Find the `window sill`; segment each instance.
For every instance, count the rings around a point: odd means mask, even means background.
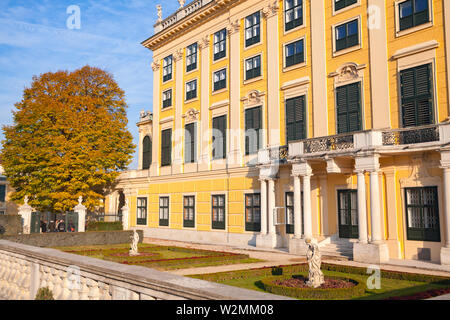
[[[362,48],[361,44],[358,44],[358,45],[351,47],[338,51],[334,51],[333,53],[333,57],[337,57],[354,51],[360,50]]]
[[[213,64],[218,63],[220,62],[228,59],[228,55],[227,55],[224,57],[216,60],[215,61],[213,56],[213,60],[212,62]]]
[[[186,100],[185,99],[184,104],[189,104],[195,102],[199,100],[198,97],[188,100]]]
[[[361,6],[360,0],[358,0],[358,2],[354,4],[344,8],[340,9],[336,11],[334,7],[334,4],[333,7],[333,16],[335,16],[339,14],[350,10],[357,7]]]
[[[171,79],[164,81],[163,79],[162,84],[166,84],[171,82],[172,80],[173,82],[173,76]]]
[[[246,51],[258,46],[262,45],[262,41],[260,39],[260,41],[249,46],[248,47],[244,46],[244,51]]]
[[[228,90],[228,88],[225,88],[215,91],[212,92],[212,95],[215,95],[229,91]]]
[[[306,28],[306,24],[304,22],[303,24],[292,29],[286,31],[285,27],[283,28],[284,30],[284,34],[282,35],[287,35],[296,31],[298,31],[304,28]]]
[[[161,112],[163,112],[168,111],[173,109],[173,106],[169,106],[171,107],[161,108]]]
[[[297,69],[301,68],[306,66],[307,64],[308,63],[305,62],[301,63],[287,67],[285,67],[283,68],[283,72],[287,72]]]
[[[199,70],[197,65],[197,68],[194,69],[190,71],[186,71],[185,74],[186,76],[193,73],[197,72]]]
[[[244,80],[243,84],[245,85],[255,82],[259,81],[263,79],[263,76],[261,76],[247,80]]]
[[[407,29],[400,31],[396,31],[396,37],[399,37],[407,35],[425,29],[432,27],[433,27],[433,22],[430,22],[417,26]]]

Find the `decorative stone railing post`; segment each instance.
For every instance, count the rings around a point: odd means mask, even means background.
[[[26,234],[30,234],[31,232],[31,217],[33,210],[33,208],[29,205],[28,204],[29,199],[28,196],[25,196],[24,201],[24,205],[20,206],[18,212],[18,214],[22,217],[23,221],[23,233]]]
[[[129,213],[130,209],[129,206],[129,202],[127,198],[125,201],[125,205],[126,206],[122,207],[122,218],[123,230],[129,230]]]
[[[83,200],[83,198],[81,195],[78,200],[79,202],[79,203],[74,209],[75,212],[78,213],[78,232],[85,232],[86,211],[88,209],[82,204]]]

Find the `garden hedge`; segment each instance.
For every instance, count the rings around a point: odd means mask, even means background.
[[[350,281],[356,284],[355,286],[348,288],[331,288],[327,289],[315,288],[296,288],[279,285],[274,282],[277,280],[285,280],[290,278],[293,276],[286,276],[282,277],[271,277],[265,278],[260,281],[264,290],[271,293],[301,299],[323,299],[327,300],[334,299],[349,299],[353,297],[363,295],[365,291],[365,282],[359,282],[353,279],[344,277],[335,277],[327,276],[327,278]]]
[[[86,227],[86,231],[122,231],[123,227],[122,222],[99,222],[93,221],[95,222],[89,222]]]

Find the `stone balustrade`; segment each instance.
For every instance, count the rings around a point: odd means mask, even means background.
[[[279,296],[242,289],[196,279],[187,278],[144,267],[121,264],[67,253],[52,249],[41,248],[0,240],[0,300],[33,300],[39,288],[48,287],[53,293],[55,300],[181,300],[189,299],[200,300],[236,300],[240,299],[253,300],[270,300],[287,299]]]

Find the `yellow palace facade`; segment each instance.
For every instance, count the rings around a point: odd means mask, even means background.
[[[304,254],[306,239],[314,239],[325,253],[348,256],[357,261],[380,263],[393,259],[414,259],[450,264],[450,168],[449,75],[450,2],[438,0],[197,0],[179,9],[164,20],[159,6],[155,34],[141,44],[153,52],[153,114],[143,112],[140,120],[139,169],[122,173],[115,191],[106,198],[106,211],[112,213],[122,210],[125,227],[143,229],[146,237],[270,248],[284,248],[292,253]]]

